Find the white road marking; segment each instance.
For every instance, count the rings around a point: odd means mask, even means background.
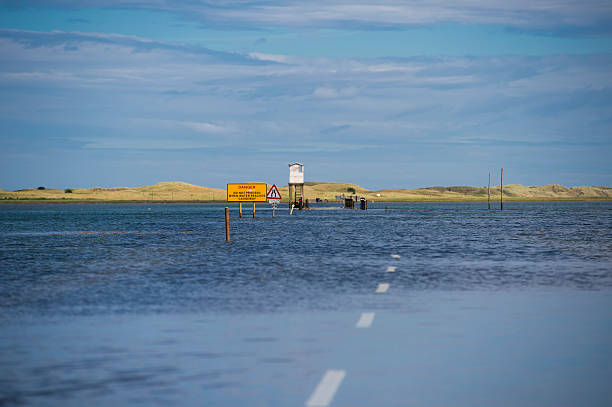
[[[391,284],[385,283],[379,283],[379,284],[376,290],[376,293],[383,293],[387,291],[389,289],[390,285]]]
[[[397,259],[401,258],[401,256],[397,254],[392,254],[391,257]]]
[[[371,325],[374,319],[375,313],[373,312],[365,312],[367,313],[362,313],[360,318],[356,325],[357,328],[369,328]]]
[[[325,407],[329,405],[346,374],[346,371],[342,370],[328,370],[322,378],[309,399],[305,405],[308,407]]]
[[[386,271],[389,272],[394,272],[396,271],[396,267],[394,266],[388,266]]]

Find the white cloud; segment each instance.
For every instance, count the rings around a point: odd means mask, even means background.
[[[193,130],[197,132],[206,133],[215,133],[219,134],[231,132],[232,128],[211,123],[203,122],[196,122],[187,121],[183,122],[176,122],[183,126]]]
[[[129,150],[178,150],[197,149],[210,148],[210,144],[200,141],[176,139],[150,139],[124,138],[109,137],[107,138],[81,139],[76,139],[84,144],[84,148],[89,149],[106,149]]]
[[[269,61],[281,63],[290,63],[293,58],[289,56],[285,55],[272,54],[258,53],[250,53],[249,56],[254,59],[264,61]]]
[[[209,25],[219,24],[225,27],[232,24],[238,27],[264,26],[337,27],[396,27],[448,23],[471,24],[498,24],[522,28],[536,28],[590,27],[609,32],[612,19],[612,3],[607,0],[510,0],[415,0],[411,1],[397,0],[317,0],[305,1],[301,0],[254,2],[239,0],[213,0],[209,1],[177,0],[107,0],[103,2],[88,2],[81,0],[7,0],[6,3],[21,7],[100,8],[141,9],[158,10],[180,14],[190,20],[205,22]]]
[[[387,145],[467,143],[482,139],[524,142],[533,133],[560,143],[579,133],[584,140],[600,140],[610,132],[608,118],[612,97],[611,55],[581,56],[445,58],[379,58],[375,59],[294,57],[264,54],[211,56],[198,49],[160,42],[149,52],[133,52],[140,47],[137,39],[130,38],[131,44],[81,41],[76,49],[67,50],[64,46],[75,38],[54,33],[26,33],[27,41],[17,31],[0,41],[0,119],[10,121],[21,120],[56,129],[57,134],[85,129],[94,133],[85,137],[65,136],[86,144],[90,148],[139,148],[170,149],[238,146],[258,152],[263,144],[278,152],[292,152],[298,147],[286,144],[288,139],[300,140],[302,151],[342,151],[341,146],[367,148],[374,144]],[[343,132],[320,132],[339,124],[348,126]],[[140,141],[148,133],[155,135],[146,146]],[[115,134],[126,134],[119,140]]]
[[[184,129],[187,129],[196,133],[212,135],[228,135],[237,132],[238,128],[234,124],[205,122],[206,121],[188,121],[182,120],[160,119],[136,118],[129,121],[129,125],[136,126],[148,129],[152,128],[162,128],[172,133],[184,133]]]
[[[323,99],[344,98],[355,96],[357,93],[357,89],[354,87],[342,88],[322,87],[318,87],[314,90],[313,95],[314,97]]]

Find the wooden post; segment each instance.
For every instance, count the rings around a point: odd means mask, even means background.
[[[503,168],[501,168],[501,177],[500,194],[500,210],[503,210]]]
[[[229,208],[227,207],[225,207],[225,218],[226,236],[226,242],[229,242],[230,240],[229,221]]]
[[[242,218],[242,202],[240,202],[239,207],[239,217]]]
[[[489,171],[489,175],[488,192],[488,210],[490,210],[490,173]]]
[[[255,202],[253,202],[253,218],[255,218]]]

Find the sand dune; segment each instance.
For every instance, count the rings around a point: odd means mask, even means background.
[[[148,200],[156,201],[175,200],[188,200],[203,201],[224,200],[226,196],[225,190],[221,189],[204,187],[183,182],[161,182],[154,185],[131,188],[124,187],[110,188],[91,188],[85,189],[71,188],[72,193],[68,193],[63,189],[47,189],[43,190],[35,189],[30,189],[15,191],[0,191],[0,199],[28,199],[41,200],[39,199],[64,200],[139,201]]]
[[[161,182],[151,186],[133,187],[71,189],[72,193],[62,189],[47,189],[41,190],[36,188],[13,191],[0,190],[0,200],[5,202],[17,200],[106,201],[226,201],[226,189],[204,187],[183,182]],[[444,187],[438,186],[416,189],[394,189],[368,190],[358,185],[347,183],[317,182],[307,182],[304,187],[305,197],[313,202],[317,198],[330,201],[343,194],[347,195],[356,194],[375,201],[487,201],[487,187],[457,186]],[[570,188],[555,184],[540,186],[526,186],[518,184],[504,185],[504,200],[612,200],[612,188],[604,186],[583,186]],[[499,186],[492,186],[491,195],[493,201],[499,200],[500,190]],[[278,187],[285,202],[288,198],[288,186]]]

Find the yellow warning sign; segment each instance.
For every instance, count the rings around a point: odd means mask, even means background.
[[[246,183],[242,184],[227,184],[227,202],[266,202],[267,198],[267,184],[263,183]]]

